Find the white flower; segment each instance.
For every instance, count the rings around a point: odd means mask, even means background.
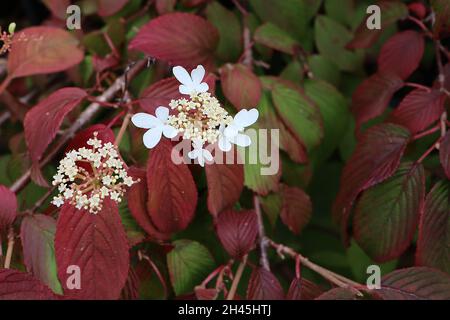
[[[192,144],[192,145],[194,149],[188,153],[188,157],[193,160],[197,158],[199,165],[203,167],[205,163],[205,160],[209,161],[213,161],[213,157],[209,150],[203,149],[203,143],[201,140],[195,139]]]
[[[58,196],[54,198],[51,202],[51,203],[57,207],[59,207],[63,205],[64,203],[64,199],[60,196]]]
[[[170,139],[175,137],[178,133],[176,129],[170,125],[166,124],[169,117],[169,109],[165,107],[161,106],[156,109],[156,117],[152,115],[145,113],[137,113],[132,117],[132,121],[134,125],[140,128],[149,129],[143,136],[143,141],[145,146],[150,149],[156,146],[160,140],[162,135]]]
[[[179,87],[179,92],[183,94],[189,95],[195,93],[200,93],[207,92],[209,88],[208,84],[202,81],[204,77],[205,73],[205,68],[201,65],[196,66],[198,67],[191,71],[191,75],[190,76],[186,69],[180,66],[173,67],[173,73],[177,80],[182,83]]]
[[[249,136],[244,134],[240,133],[246,129],[244,128],[253,124],[257,121],[259,114],[258,109],[253,109],[249,110],[243,109],[236,114],[232,122],[226,127],[223,125],[220,126],[219,131],[218,145],[220,150],[227,152],[231,150],[231,145],[232,143],[242,147],[246,147],[251,144],[251,140]]]

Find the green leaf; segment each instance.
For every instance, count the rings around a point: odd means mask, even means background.
[[[341,78],[339,69],[333,61],[329,59],[322,55],[311,55],[307,58],[307,62],[315,78],[317,78],[326,81],[335,86],[338,86],[340,82],[340,78]]]
[[[348,110],[347,101],[335,87],[321,80],[309,80],[305,82],[305,94],[312,99],[319,108],[322,115],[324,128],[324,138],[318,150],[318,157],[322,160],[328,158],[337,147],[345,133],[347,127],[350,114]]]
[[[354,17],[355,7],[355,0],[338,0],[340,1],[332,0],[325,0],[325,10],[328,16],[333,19],[344,25],[351,26]]]
[[[368,255],[376,261],[381,262],[387,261],[400,256],[409,246],[415,233],[419,220],[420,211],[423,205],[425,189],[424,183],[425,175],[424,170],[421,164],[416,165],[412,163],[402,163],[394,175],[385,181],[367,190],[363,193],[356,206],[354,220],[354,235],[355,239]]]
[[[122,201],[119,205],[119,212],[127,237],[130,246],[134,246],[144,240],[146,236],[145,232],[137,223],[131,215],[128,205],[127,201]]]
[[[195,286],[200,284],[213,269],[215,265],[214,259],[208,249],[201,244],[197,242],[189,240],[178,240],[173,242],[174,248],[167,254],[167,262],[171,281],[176,295],[188,293],[193,291]]]
[[[315,33],[316,45],[320,53],[331,60],[343,71],[355,71],[361,69],[363,60],[363,55],[359,52],[353,52],[345,49],[346,44],[351,40],[352,36],[351,32],[341,24],[326,16],[317,16],[315,23]]]
[[[216,27],[219,32],[220,38],[218,46],[216,50],[217,56],[224,62],[237,61],[242,52],[242,33],[240,21],[234,12],[228,10],[218,2],[211,2],[206,9],[206,15],[208,20]]]
[[[86,35],[83,39],[83,43],[90,53],[97,54],[103,57],[112,51],[109,46],[103,34],[106,33],[110,38],[115,47],[118,48],[122,44],[125,39],[125,29],[123,24],[118,20],[112,20],[101,30],[97,30],[90,33]]]
[[[282,200],[280,194],[276,193],[272,193],[264,197],[259,197],[261,204],[261,206],[264,212],[267,216],[269,221],[272,226],[273,227],[276,223],[281,210],[281,204]]]
[[[289,54],[294,55],[297,47],[299,47],[299,43],[293,38],[285,31],[272,23],[269,22],[262,25],[256,29],[254,36],[255,41],[270,48]]]
[[[322,118],[319,110],[310,99],[294,88],[289,87],[283,84],[276,84],[272,92],[273,100],[276,108],[283,121],[298,137],[305,145],[308,150],[310,150],[319,145],[320,142],[323,136],[323,127]]]
[[[287,80],[300,85],[301,84],[303,80],[303,76],[304,72],[303,67],[300,62],[296,61],[292,61],[284,68],[280,75],[280,77]]]

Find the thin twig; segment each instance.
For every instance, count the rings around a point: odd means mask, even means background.
[[[238,286],[247,262],[247,255],[245,255],[239,265],[233,280],[230,290],[226,299],[227,300],[233,300],[235,296]]]
[[[258,237],[260,252],[260,263],[263,268],[269,271],[270,271],[270,266],[269,261],[267,255],[267,248],[268,244],[266,240],[265,232],[262,215],[259,199],[257,195],[254,195],[253,199],[254,201],[254,206],[257,217],[258,231]]]
[[[129,124],[131,117],[131,112],[127,113],[123,120],[122,124],[116,138],[115,143],[116,146],[119,147],[125,132]]]
[[[10,226],[8,234],[8,242],[7,249],[4,266],[5,269],[9,269],[10,267],[13,251],[15,239],[14,238],[14,231],[12,226]]]

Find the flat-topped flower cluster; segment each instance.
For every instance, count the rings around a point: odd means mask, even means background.
[[[84,209],[94,214],[98,213],[102,208],[104,199],[107,197],[120,204],[126,188],[138,182],[129,177],[115,145],[110,142],[104,143],[96,137],[99,133],[95,132],[93,137],[87,141],[88,148],[84,147],[68,152],[61,161],[53,178],[53,185],[58,187],[59,194],[53,198],[52,202],[55,206],[59,207],[67,202],[73,205],[78,209]],[[83,163],[87,164],[87,169],[81,165]]]
[[[168,107],[160,106],[155,110],[155,116],[145,113],[137,113],[132,118],[133,124],[140,128],[148,129],[143,138],[144,145],[150,149],[156,146],[163,135],[170,139],[179,135],[184,139],[191,140],[193,149],[188,154],[189,159],[196,159],[200,165],[204,167],[205,161],[213,161],[212,154],[204,146],[217,143],[220,150],[226,152],[230,151],[233,143],[245,148],[251,144],[251,139],[243,133],[246,127],[255,123],[259,115],[257,109],[248,110],[244,109],[238,112],[234,118],[221,106],[219,101],[210,93],[208,83],[202,82],[205,75],[205,69],[200,65],[189,74],[182,66],[173,67],[173,74],[180,83],[179,89],[180,93],[189,96],[169,102],[172,115]]]

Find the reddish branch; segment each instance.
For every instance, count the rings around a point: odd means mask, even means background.
[[[48,154],[39,164],[41,168],[50,162],[66,144],[75,134],[79,130],[85,125],[96,115],[100,108],[100,103],[94,102],[88,106],[70,128],[68,128],[55,144]],[[117,93],[123,91],[125,84],[125,74],[115,80],[113,84],[99,96],[97,97],[97,101],[102,102],[106,102],[114,98]],[[29,169],[11,186],[10,190],[16,193],[23,189],[27,185],[30,180],[31,174],[31,169]],[[134,77],[146,66],[146,61],[142,60],[135,64],[128,72],[128,79],[132,79]]]
[[[266,237],[265,232],[262,215],[259,199],[257,195],[254,195],[254,206],[257,217],[258,231],[258,238],[260,253],[260,265],[267,270],[270,271],[270,266],[267,255],[267,249],[268,245]]]

